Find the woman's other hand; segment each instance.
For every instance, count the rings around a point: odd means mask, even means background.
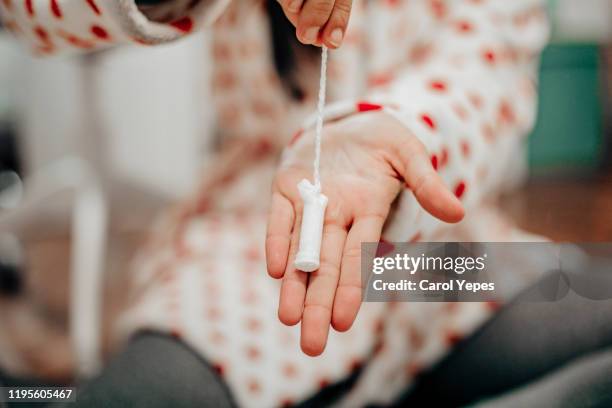
[[[462,204],[447,188],[432,165],[429,153],[418,139],[405,127],[386,112],[374,112],[355,115],[325,126],[324,131],[321,161],[322,191],[329,199],[324,222],[320,269],[311,273],[296,270],[293,264],[298,248],[303,204],[297,189],[298,182],[305,178],[312,180],[314,147],[314,134],[306,133],[288,153],[279,169],[275,180],[266,241],[267,270],[271,276],[278,279],[283,278],[279,306],[279,318],[284,324],[293,325],[301,322],[301,347],[306,354],[315,356],[323,352],[326,344],[330,325],[339,331],[347,331],[354,321],[361,304],[361,282],[360,259],[362,242],[378,242],[392,203],[405,183],[411,190],[422,207],[437,218],[447,222],[459,222],[465,213]]]
[[[330,48],[338,48],[341,44],[344,38],[350,15],[352,6],[352,0],[278,0],[282,7],[287,17],[296,28],[296,36],[302,43],[316,45],[320,46],[325,45]]]

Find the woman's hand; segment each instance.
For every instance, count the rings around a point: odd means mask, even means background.
[[[314,356],[324,352],[330,324],[338,331],[347,331],[355,319],[361,303],[361,284],[360,255],[362,242],[378,242],[392,203],[400,191],[403,181],[412,191],[423,208],[439,219],[448,222],[459,222],[465,213],[460,202],[446,187],[432,166],[430,158],[423,145],[397,120],[384,112],[360,113],[324,127],[321,163],[322,191],[329,199],[324,222],[320,269],[310,274],[296,270],[293,265],[298,246],[303,204],[296,186],[304,177],[312,181],[314,146],[313,134],[305,134],[282,163],[275,180],[266,241],[267,270],[273,278],[283,278],[279,307],[279,318],[284,324],[294,325],[301,321],[301,347],[306,354]]]
[[[298,39],[305,44],[321,45],[323,44],[330,48],[336,48],[340,46],[343,40],[349,20],[352,4],[352,0],[278,0],[282,7],[287,17],[296,28],[296,34]]]

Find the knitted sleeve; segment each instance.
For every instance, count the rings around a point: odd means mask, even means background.
[[[468,213],[504,186],[509,177],[509,170],[520,166],[521,144],[534,124],[537,108],[536,87],[539,56],[548,39],[548,25],[543,0],[418,0],[414,2],[390,1],[370,2],[350,36],[359,39],[367,70],[365,90],[357,100],[342,100],[326,108],[326,120],[372,110],[384,110],[402,122],[428,149],[432,163],[448,186],[463,202]],[[383,237],[391,241],[429,240],[442,223],[428,214],[420,206],[407,186],[401,193],[394,211],[387,223]]]
[[[23,42],[29,46],[34,54],[43,56],[88,51],[104,48],[117,44],[132,43],[151,45],[173,41],[190,33],[200,27],[212,24],[223,11],[231,0],[163,0],[154,2],[150,1],[120,0],[0,0],[0,13],[4,26]]]

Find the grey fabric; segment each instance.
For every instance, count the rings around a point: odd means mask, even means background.
[[[595,353],[579,359],[555,372],[537,381],[506,394],[501,397],[488,400],[475,405],[474,408],[514,408],[537,407],[574,408],[603,408],[612,407],[612,349],[606,351]]]
[[[537,302],[527,300],[533,298],[533,291],[540,290],[537,284],[504,308],[480,330],[471,337],[456,346],[455,350],[438,365],[418,378],[414,387],[403,395],[398,405],[405,406],[464,406],[484,398],[503,394],[558,370],[573,360],[597,351],[612,347],[612,300],[591,300],[570,292],[559,301]],[[539,406],[555,407],[548,403]],[[589,280],[589,274],[584,273],[584,278]]]
[[[81,407],[85,408],[108,407],[116,408],[129,407],[165,408],[200,407],[228,408],[235,406],[227,388],[210,365],[180,341],[160,334],[145,333],[136,337],[105,369],[101,376],[78,388],[77,403],[52,405],[56,407],[74,408]]]
[[[439,364],[417,379],[415,386],[398,401],[398,406],[423,406],[452,407],[473,404],[485,398],[496,398],[483,403],[483,407],[534,407],[569,408],[584,407],[595,408],[612,406],[612,300],[590,300],[571,292],[561,300],[553,302],[529,302],[533,290],[539,290],[536,285],[504,308],[479,331],[456,346],[453,352]],[[62,407],[216,407],[223,408],[235,405],[225,384],[210,365],[192,350],[175,338],[153,333],[145,333],[136,337],[105,369],[101,376],[79,387],[77,404],[56,405]],[[330,395],[313,396],[311,406],[327,406],[351,387],[354,379]],[[0,376],[0,381],[8,385],[27,385],[8,378]]]

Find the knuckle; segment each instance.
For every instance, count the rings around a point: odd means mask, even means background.
[[[322,242],[327,242],[339,239],[344,232],[344,229],[340,226],[336,224],[326,224],[326,227],[324,228]]]
[[[334,23],[332,24],[344,26],[348,25],[349,18],[351,10],[351,6],[350,2],[343,2],[336,4],[332,17]]]
[[[270,231],[266,232],[266,244],[269,245],[278,241],[284,241],[289,240],[289,237],[284,234]]]
[[[351,246],[353,247],[346,248],[344,253],[344,257],[347,259],[360,259],[361,257],[361,247],[359,246]]]
[[[338,267],[330,262],[328,261],[322,260],[319,269],[316,273],[317,279],[332,280],[334,284],[337,280],[338,276]]]
[[[341,204],[337,202],[332,202],[328,207],[326,213],[325,211],[324,223],[326,227],[331,227],[335,230],[336,229],[343,229],[346,225],[346,219],[345,210]]]
[[[333,6],[333,1],[327,0],[311,0],[313,4],[309,4],[308,12],[303,14],[303,20],[306,25],[316,25],[320,26],[327,22],[330,16]]]
[[[415,138],[410,137],[406,138],[402,137],[398,144],[398,150],[403,153],[409,157],[418,154],[422,153],[424,149],[422,147],[419,141]]]
[[[312,302],[306,302],[304,306],[304,312],[305,314],[308,310],[310,312],[318,310],[331,315],[332,313],[332,309],[330,305],[320,302],[310,301]]]
[[[325,234],[335,234],[338,230],[342,230],[345,224],[343,219],[339,216],[330,216],[325,218],[324,223],[325,227],[331,231],[327,232],[326,230]]]
[[[329,14],[329,13],[332,9],[334,4],[334,0],[311,0],[312,2],[312,8],[313,14],[321,15],[322,14]]]
[[[350,290],[357,292],[357,290],[360,294],[363,287],[361,280],[357,280],[359,281],[351,282],[344,282],[339,285],[339,289],[347,290],[352,291]]]
[[[350,14],[350,12],[352,8],[352,1],[350,0],[344,0],[340,1],[337,1],[335,5],[335,9],[344,14]]]
[[[344,29],[348,26],[349,16],[348,14],[340,13],[334,13],[330,19],[329,27],[332,28],[340,27]]]
[[[296,284],[301,284],[301,282],[299,278],[293,274],[284,273],[282,284],[284,285],[289,284],[293,284],[298,283]]]
[[[414,194],[418,196],[425,185],[428,179],[429,178],[425,175],[419,175],[410,186],[410,187],[413,191]]]

